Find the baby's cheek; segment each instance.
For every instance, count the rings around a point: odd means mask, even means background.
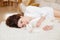
[[[21,23],[18,22],[18,27],[22,27]]]

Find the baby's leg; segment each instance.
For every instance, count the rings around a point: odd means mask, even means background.
[[[48,31],[53,29],[53,27],[49,25],[47,25],[44,27],[43,28],[44,31]]]

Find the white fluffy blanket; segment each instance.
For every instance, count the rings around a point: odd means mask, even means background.
[[[0,40],[60,40],[60,23],[57,22],[59,21],[55,21],[53,26],[54,26],[53,30],[47,31],[43,31],[41,28],[39,32],[34,32],[30,33],[24,29],[20,29],[12,28],[8,27],[5,23],[5,21],[3,21],[0,25]]]

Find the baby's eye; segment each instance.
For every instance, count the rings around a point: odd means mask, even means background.
[[[21,23],[23,23],[22,20]]]

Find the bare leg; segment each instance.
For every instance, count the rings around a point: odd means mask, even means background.
[[[44,28],[43,26],[43,30],[46,31],[52,30],[53,27],[48,25],[47,24]]]
[[[60,17],[60,11],[58,10],[54,10],[54,13],[55,17]]]

